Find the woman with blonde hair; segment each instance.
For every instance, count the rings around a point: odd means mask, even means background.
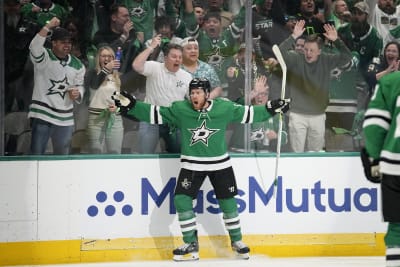
[[[98,49],[95,69],[89,69],[87,76],[87,84],[91,92],[89,108],[89,114],[87,131],[88,135],[89,147],[91,153],[97,153],[120,154],[121,150],[124,131],[122,119],[117,108],[111,98],[111,95],[116,91],[120,91],[121,82],[118,70],[120,66],[120,61],[115,59],[115,54],[112,48],[107,45]]]

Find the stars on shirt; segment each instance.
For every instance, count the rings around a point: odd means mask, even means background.
[[[52,87],[48,88],[48,92],[47,95],[51,95],[58,94],[64,99],[66,93],[68,89],[69,85],[67,81],[67,77],[63,77],[65,78],[62,80],[57,81],[52,79],[50,79],[51,86]]]

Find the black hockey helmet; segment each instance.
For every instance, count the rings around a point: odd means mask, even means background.
[[[189,85],[189,94],[190,94],[192,89],[203,89],[205,93],[210,93],[211,89],[211,86],[209,80],[205,78],[195,78],[193,79],[192,79]]]

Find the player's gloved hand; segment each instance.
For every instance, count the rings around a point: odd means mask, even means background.
[[[370,158],[364,146],[361,150],[360,154],[364,170],[365,175],[368,180],[374,183],[380,183],[381,181],[381,174],[379,168],[379,160]]]
[[[111,97],[114,101],[116,106],[119,107],[121,114],[125,115],[131,109],[135,106],[136,102],[136,98],[127,92],[126,91],[122,91],[120,92],[114,92],[114,93]]]
[[[289,104],[291,100],[292,99],[276,99],[274,100],[269,100],[266,104],[266,108],[268,112],[272,115],[276,115],[275,114],[280,112],[284,113],[288,111],[289,109]]]

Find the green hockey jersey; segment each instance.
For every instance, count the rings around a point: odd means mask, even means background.
[[[181,166],[186,169],[200,171],[220,170],[231,166],[230,158],[227,152],[227,147],[225,138],[225,134],[228,124],[232,122],[249,123],[264,121],[271,117],[271,114],[266,110],[265,106],[245,106],[223,99],[218,99],[210,100],[209,108],[199,111],[194,110],[190,101],[186,100],[174,102],[170,107],[163,107],[152,105],[138,101],[134,109],[130,110],[128,114],[135,117],[140,120],[148,122],[152,124],[169,124],[181,129]]]
[[[395,72],[384,76],[380,79],[366,111],[363,127],[365,138],[365,146],[368,153],[373,159],[380,159],[380,171],[385,174],[400,176],[400,125],[398,125],[400,112],[400,72]]]

